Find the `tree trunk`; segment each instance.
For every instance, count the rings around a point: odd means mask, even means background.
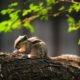
[[[14,54],[0,53],[0,80],[80,80],[80,69],[79,69],[76,67],[75,67],[68,65],[64,65],[58,62],[49,60],[48,59],[34,58],[27,58],[27,56],[22,54]]]

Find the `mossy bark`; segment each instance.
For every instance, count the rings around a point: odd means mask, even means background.
[[[79,69],[76,67],[75,67],[68,65],[64,65],[58,62],[49,60],[47,59],[35,58],[31,58],[31,59],[26,57],[26,55],[20,54],[16,54],[18,55],[14,54],[0,53],[0,80],[80,80],[80,69]]]

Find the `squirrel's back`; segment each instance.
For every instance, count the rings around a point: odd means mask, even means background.
[[[34,56],[37,56],[41,58],[46,58],[47,56],[47,45],[44,43],[46,42],[44,42],[40,39],[37,37],[33,37],[26,39],[32,43],[31,53],[30,54]]]

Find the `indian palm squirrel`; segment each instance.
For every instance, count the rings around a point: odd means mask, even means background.
[[[57,57],[52,57],[48,56],[47,49],[47,45],[44,43],[46,42],[44,42],[40,39],[37,37],[33,37],[29,38],[25,35],[21,36],[20,36],[15,40],[14,47],[16,50],[13,52],[17,54],[19,52],[24,54],[28,54],[30,58],[36,56],[40,58],[44,58],[59,62],[63,64],[75,66],[79,68],[80,68],[80,57],[79,57],[75,55],[67,55],[69,54],[59,56]]]

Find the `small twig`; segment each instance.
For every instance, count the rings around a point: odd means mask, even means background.
[[[24,2],[24,4],[26,4],[32,0],[27,0],[29,1]]]
[[[80,4],[80,2],[77,2],[73,0],[69,1],[71,0],[57,0],[56,3],[59,3],[60,1],[67,2],[78,4]]]

